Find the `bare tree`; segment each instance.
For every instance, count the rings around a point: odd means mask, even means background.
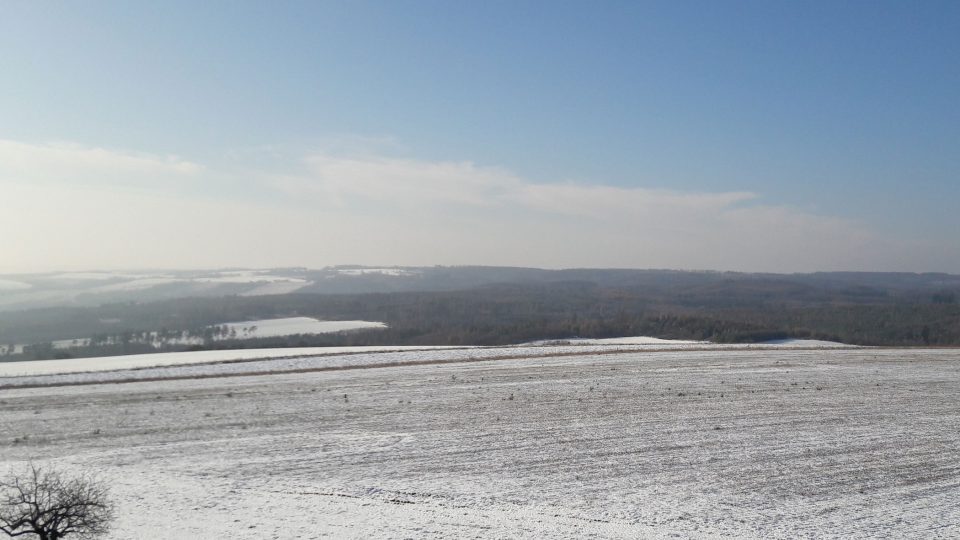
[[[13,474],[0,481],[0,530],[10,536],[36,535],[41,540],[58,540],[69,535],[85,538],[91,538],[104,534],[113,518],[113,506],[108,497],[108,490],[103,482],[88,474],[69,477],[56,470],[44,469],[32,463],[20,474]]]

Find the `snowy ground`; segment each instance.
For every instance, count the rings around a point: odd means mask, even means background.
[[[31,458],[65,467],[98,470],[111,484],[120,508],[113,538],[530,538],[948,538],[960,536],[960,418],[960,350],[723,348],[629,351],[602,355],[580,346],[583,355],[133,383],[0,390],[0,469],[16,466]]]
[[[358,276],[373,275],[402,276],[410,276],[419,275],[421,271],[401,268],[341,268],[336,270],[336,272],[342,275]]]
[[[776,349],[805,348],[795,344],[718,345],[701,342],[664,340],[644,337],[597,340],[550,341],[511,346],[489,347],[416,346],[365,346],[222,350],[181,352],[55,360],[0,362],[0,387],[45,385],[211,376],[234,374],[269,373],[406,364],[485,360],[518,357],[533,357],[597,353],[604,354],[634,351],[757,349]],[[816,342],[815,349],[824,348],[823,342]],[[834,343],[831,347],[852,347]]]
[[[353,365],[359,362],[366,363],[360,356],[364,353],[375,353],[456,349],[460,347],[374,346],[352,346],[348,347],[313,347],[270,349],[219,350],[159,353],[74,359],[9,362],[0,362],[0,386],[28,381],[35,382],[76,382],[83,373],[83,381],[97,380],[102,382],[133,377],[180,376],[185,373],[201,375],[226,373],[240,369],[247,371],[258,369],[265,372],[306,368],[324,365]],[[232,368],[225,363],[241,364],[241,368]],[[337,364],[334,358],[348,357]]]
[[[247,339],[288,336],[307,334],[313,335],[387,328],[386,323],[360,320],[324,321],[309,317],[288,317],[286,318],[263,319],[237,322],[229,322],[209,327],[219,329],[225,326],[230,333],[213,335],[213,341],[221,341],[227,339]],[[203,345],[206,340],[202,337],[160,337],[155,330],[151,335],[150,342],[153,346],[159,348],[165,345]],[[58,339],[50,342],[55,349],[69,349],[73,347],[84,347],[90,344],[91,338]],[[10,352],[8,345],[0,345],[0,354],[18,354],[24,352],[25,344],[15,344]],[[137,355],[137,363],[130,365],[121,361],[118,366],[106,369],[119,369],[131,367],[141,367],[139,358],[149,355]],[[105,365],[115,361],[98,362],[88,359],[78,361],[90,364]],[[376,347],[370,350],[393,349],[396,347]],[[206,355],[210,360],[217,361],[218,355]],[[277,356],[274,350],[270,352],[263,357]],[[241,352],[239,358],[254,358]],[[0,364],[0,377],[5,373]],[[170,359],[174,357],[167,354],[164,358]],[[50,369],[48,364],[43,370]]]
[[[286,318],[265,319],[220,324],[236,332],[236,337],[241,339],[286,336],[302,334],[321,334],[366,329],[380,329],[388,327],[385,323],[379,322],[357,320],[335,321],[323,321],[308,317],[290,317]]]
[[[573,338],[558,340],[543,340],[530,343],[532,345],[682,345],[705,344],[709,342],[684,340],[673,340],[657,338],[645,336],[634,336],[630,337],[602,338]]]

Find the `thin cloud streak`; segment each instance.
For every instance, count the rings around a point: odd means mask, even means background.
[[[0,181],[60,182],[64,181],[113,182],[124,184],[144,185],[154,180],[193,177],[204,172],[204,166],[173,156],[160,156],[138,153],[128,153],[70,143],[32,144],[0,139]]]

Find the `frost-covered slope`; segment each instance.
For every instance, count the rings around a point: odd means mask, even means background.
[[[657,340],[653,338],[626,338],[626,343],[603,340],[582,340],[578,343],[554,342],[498,347],[406,346],[376,346],[320,347],[199,351],[56,360],[13,362],[0,362],[0,388],[17,386],[84,383],[169,378],[220,376],[233,374],[276,373],[280,372],[406,364],[472,361],[519,357],[538,357],[555,355],[610,354],[680,350],[703,350],[714,351],[744,349],[762,349],[775,350],[804,347],[771,345],[723,345],[695,342]]]
[[[764,348],[630,352],[255,376],[0,391],[4,437],[0,438],[0,471],[33,459],[67,468],[97,471],[111,483],[119,517],[109,539],[226,538],[250,539],[287,538],[951,538],[960,536],[960,472],[957,467],[958,423],[955,402],[960,383],[959,351],[862,349],[820,350]]]

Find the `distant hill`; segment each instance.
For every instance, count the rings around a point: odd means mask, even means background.
[[[838,272],[803,274],[761,274],[697,271],[601,269],[552,270],[498,267],[385,267],[340,266],[321,269],[220,270],[112,273],[97,272],[0,276],[0,347],[31,345],[24,356],[78,355],[147,352],[154,349],[133,337],[151,332],[186,332],[202,336],[206,327],[237,321],[304,316],[321,319],[380,321],[389,329],[340,335],[310,335],[254,340],[222,340],[192,347],[223,347],[370,344],[500,344],[534,340],[579,337],[605,338],[632,335],[731,342],[744,342],[793,337],[834,340],[858,344],[915,345],[960,345],[960,276],[944,274]],[[50,341],[94,338],[99,348],[52,351]]]
[[[763,274],[697,271],[600,269],[549,270],[528,268],[468,266],[452,267],[382,267],[339,266],[321,269],[285,268],[260,270],[234,269],[198,271],[76,272],[0,276],[0,311],[59,306],[91,306],[121,302],[144,302],[188,297],[257,296],[295,293],[322,294],[451,291],[502,283],[519,284],[584,282],[607,288],[618,288],[660,297],[685,298],[712,303],[730,301],[741,303],[777,298],[797,302],[843,301],[869,303],[936,292],[960,290],[960,276],[945,274],[839,272],[803,274]]]

